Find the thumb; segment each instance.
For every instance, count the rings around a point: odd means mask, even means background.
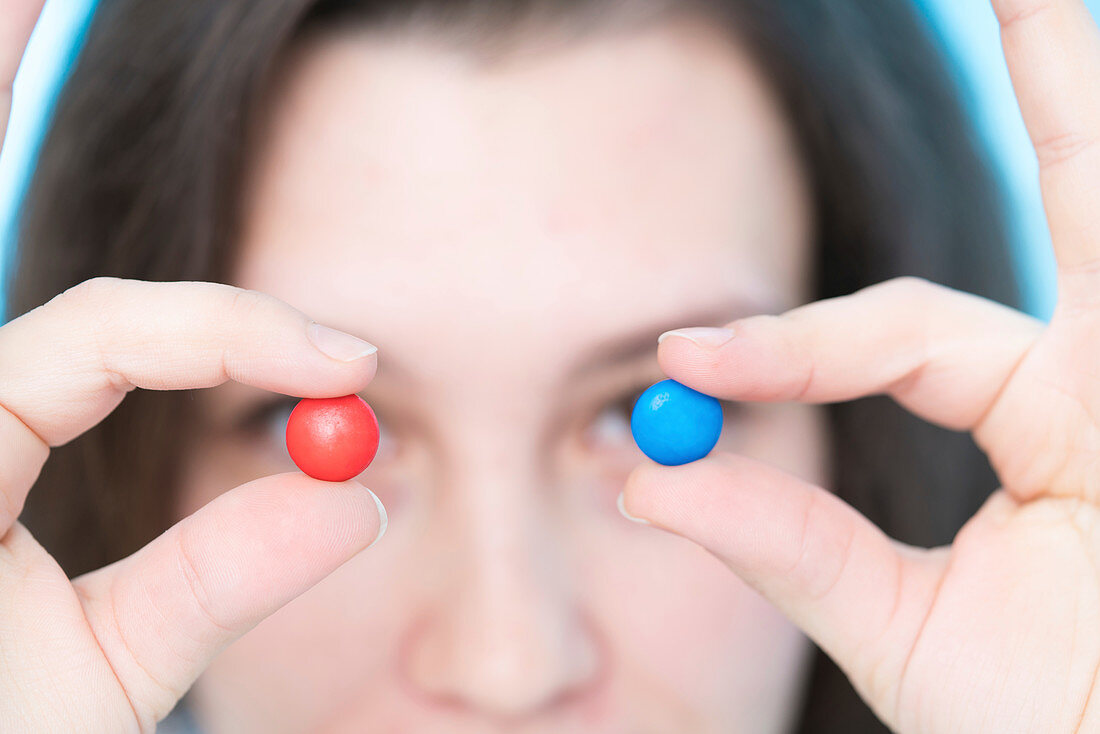
[[[318,481],[294,472],[262,478],[225,493],[126,559],[74,580],[89,623],[130,702],[144,732],[165,716],[220,650],[382,536],[387,514],[374,494],[356,482],[331,483]]]
[[[920,549],[896,542],[834,494],[760,462],[729,454],[715,453],[696,463],[671,467],[646,462],[630,474],[619,502],[625,514],[696,542],[711,552],[793,621],[840,666],[866,701],[884,721],[894,720],[894,701],[909,657],[933,603],[945,567],[946,551]]]

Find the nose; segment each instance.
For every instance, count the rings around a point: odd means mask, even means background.
[[[407,678],[422,693],[441,703],[494,719],[524,719],[565,706],[593,686],[602,663],[599,637],[570,583],[562,534],[547,518],[547,508],[537,500],[550,495],[529,476],[525,481],[516,477],[523,472],[505,469],[500,462],[486,462],[485,472],[467,467],[447,485],[448,508],[440,508],[440,523],[432,523],[437,559],[449,570],[416,621],[410,626],[404,655]]]

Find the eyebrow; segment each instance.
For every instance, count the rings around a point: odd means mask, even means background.
[[[623,335],[616,336],[601,342],[572,364],[566,373],[565,382],[578,380],[598,371],[632,363],[649,354],[656,355],[657,337],[666,331],[694,326],[719,326],[750,315],[778,313],[783,309],[776,302],[753,300],[740,297],[704,307],[682,312],[649,324]],[[379,359],[379,372],[385,371],[400,380],[415,381],[414,373],[399,361],[385,355]]]
[[[686,311],[644,326],[629,333],[603,341],[574,363],[568,372],[567,380],[577,380],[599,370],[631,363],[647,355],[656,356],[658,336],[668,331],[695,326],[720,326],[747,316],[775,311],[770,304],[751,302],[742,297],[710,306]]]

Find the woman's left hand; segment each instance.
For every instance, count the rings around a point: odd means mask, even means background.
[[[693,464],[669,468],[646,462],[630,476],[622,500],[628,513],[702,544],[797,623],[842,668],[877,715],[897,732],[909,733],[1100,732],[1100,311],[1100,34],[1082,0],[995,0],[1014,86],[1039,159],[1043,193],[1059,269],[1059,302],[1050,326],[982,299],[910,278],[890,281],[852,295],[802,307],[779,317],[761,316],[733,322],[733,339],[712,350],[683,337],[665,339],[658,353],[667,375],[703,392],[728,400],[831,402],[887,393],[912,412],[939,425],[971,432],[1003,483],[948,547],[924,550],[894,541],[832,493],[744,457],[718,453]]]

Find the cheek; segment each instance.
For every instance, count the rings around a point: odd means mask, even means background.
[[[292,732],[327,730],[324,724],[337,722],[350,710],[370,709],[373,724],[378,725],[392,715],[405,692],[395,683],[394,667],[401,655],[400,645],[416,604],[405,581],[425,566],[410,555],[419,540],[408,526],[390,524],[384,543],[357,556],[254,628],[222,652],[205,671],[193,690],[194,707],[200,716],[219,724],[218,731]]]
[[[600,492],[600,503],[611,507],[609,514],[588,513],[589,522],[581,524],[576,547],[585,549],[575,565],[586,574],[582,587],[591,591],[589,601],[610,636],[633,700],[645,700],[645,690],[668,706],[678,701],[691,702],[692,710],[712,712],[728,721],[742,721],[744,731],[769,730],[793,710],[811,647],[797,628],[708,551],[678,536],[624,521],[613,506],[622,483],[618,477]],[[730,410],[717,451],[734,452],[773,464],[810,481],[821,483],[827,476],[823,414],[816,406],[784,405],[749,405],[736,412]]]
[[[701,719],[745,724],[745,717],[760,717],[761,726],[738,726],[744,731],[771,731],[787,709],[793,709],[808,644],[800,631],[715,557],[697,545],[676,536],[622,521],[626,526],[590,545],[592,560],[582,567],[588,604],[608,638],[626,709],[648,707],[653,715],[667,716],[677,711],[681,717],[670,730],[705,731]]]
[[[671,720],[667,730],[704,730],[699,717],[743,723],[741,731],[771,730],[787,709],[793,711],[809,646],[802,634],[713,555],[685,539],[625,521],[614,506],[625,475],[641,458],[636,449],[628,446],[574,472],[575,483],[559,486],[558,516],[545,519],[557,527],[562,545],[570,549],[580,603],[606,639],[619,708],[640,719]],[[243,717],[229,730],[302,731],[363,697],[378,697],[378,715],[388,710],[385,696],[394,694],[391,666],[402,654],[394,645],[405,635],[418,593],[405,585],[409,578],[427,578],[439,559],[419,556],[430,543],[424,527],[441,516],[442,506],[433,504],[422,465],[427,459],[417,453],[396,463],[419,467],[412,487],[394,491],[400,478],[388,470],[363,480],[381,495],[392,515],[385,543],[356,558],[242,638],[215,660],[194,691],[199,709]],[[795,405],[754,405],[730,412],[718,450],[736,452],[769,462],[814,482],[826,477],[821,409]],[[248,457],[239,447],[205,448],[191,464],[179,513],[191,512],[226,489],[273,470],[270,456]]]

